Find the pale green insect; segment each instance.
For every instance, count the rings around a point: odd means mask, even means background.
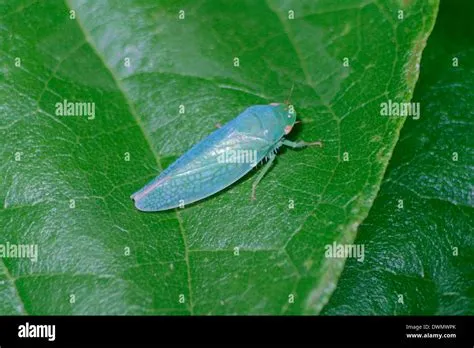
[[[284,138],[292,129],[296,121],[296,113],[292,105],[287,105],[279,103],[273,103],[268,105],[257,105],[249,107],[234,119],[215,131],[195,145],[167,168],[157,177],[131,196],[135,203],[136,208],[143,211],[162,211],[185,205],[201,200],[218,192],[235,182],[246,174],[261,161],[267,158],[267,162],[257,177],[252,187],[252,198],[255,199],[255,190],[258,183],[269,169],[275,158],[277,149],[283,145],[294,148],[298,148],[310,145],[323,145],[320,141],[308,143],[303,141],[297,142],[292,142]]]

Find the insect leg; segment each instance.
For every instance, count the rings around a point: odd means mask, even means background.
[[[255,192],[258,184],[266,173],[270,168],[273,162],[276,157],[276,153],[272,152],[268,155],[268,161],[260,172],[255,180],[252,185],[252,197],[251,195],[252,200],[255,200],[256,198]]]
[[[315,145],[322,147],[322,143],[321,141],[309,142],[301,141],[297,142],[293,142],[285,139],[285,140],[282,141],[282,144],[292,148],[300,148],[308,146],[317,146]]]

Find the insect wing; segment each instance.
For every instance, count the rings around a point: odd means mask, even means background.
[[[132,196],[138,209],[144,211],[160,211],[174,208],[194,202],[209,196],[221,190],[235,182],[247,173],[261,160],[266,156],[274,144],[270,143],[267,139],[247,133],[235,130],[232,121],[197,144],[187,152],[151,182]]]

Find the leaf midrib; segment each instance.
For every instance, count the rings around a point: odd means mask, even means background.
[[[122,95],[128,107],[128,110],[130,114],[134,119],[138,126],[147,144],[149,149],[153,155],[157,165],[161,171],[163,168],[160,157],[155,149],[149,136],[132,102],[128,97],[127,94],[115,72],[109,64],[107,64],[105,57],[100,53],[93,40],[84,27],[79,15],[76,13],[76,18],[77,24],[87,43],[102,63],[106,70],[108,70],[117,88]],[[175,208],[176,218],[178,222],[181,235],[183,239],[185,260],[187,271],[187,277],[189,296],[189,310],[192,316],[193,312],[193,302],[191,280],[191,275],[189,261],[189,250],[185,231],[179,211]],[[73,7],[70,3],[70,0],[65,0],[65,4],[68,9],[72,11]]]

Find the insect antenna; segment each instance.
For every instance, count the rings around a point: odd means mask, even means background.
[[[285,104],[288,105],[290,104],[290,99],[292,95],[295,83],[293,82],[289,95],[287,99],[286,101],[285,99]]]

